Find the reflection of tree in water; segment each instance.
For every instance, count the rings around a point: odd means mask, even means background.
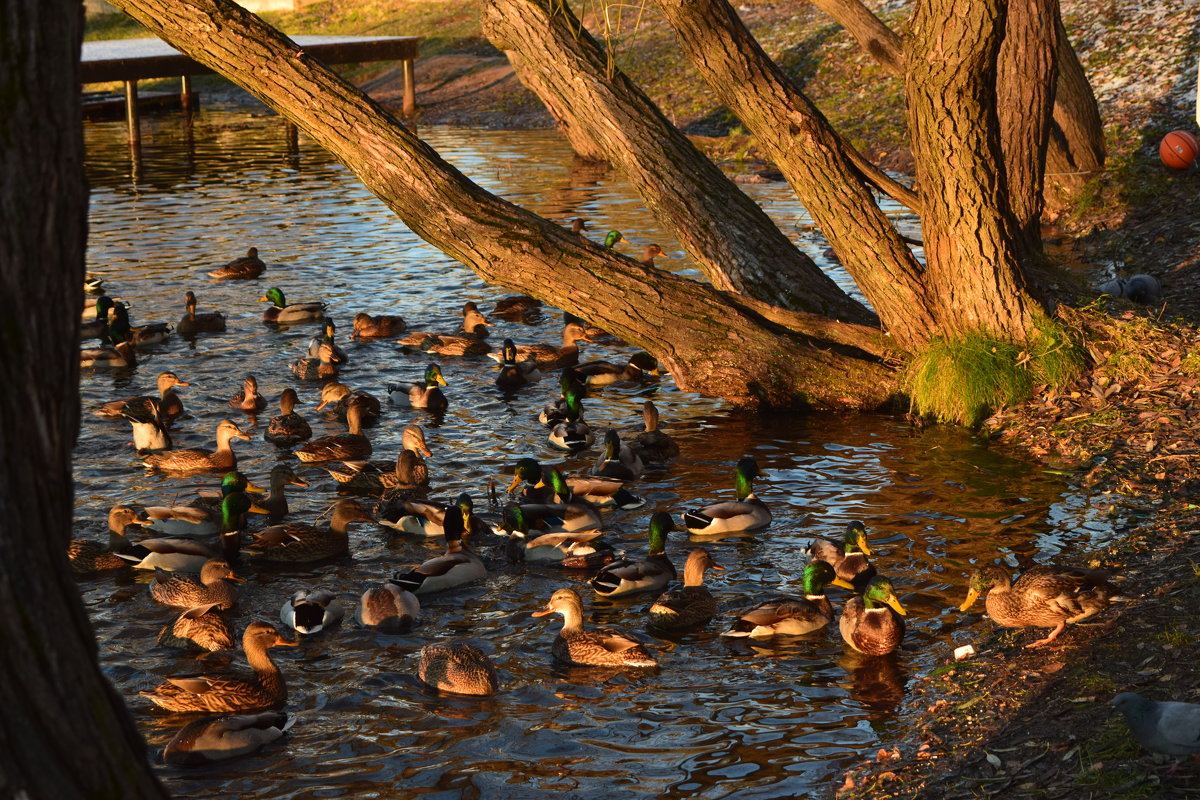
[[[851,679],[850,697],[872,712],[894,714],[904,698],[907,675],[895,653],[884,656],[866,656],[848,651],[839,663],[847,672]]]
[[[576,157],[572,159],[569,175],[564,182],[547,188],[544,199],[537,211],[546,218],[555,220],[567,226],[573,217],[586,216],[581,209],[593,207],[600,201],[601,181],[611,172],[611,166],[606,162],[589,161]]]

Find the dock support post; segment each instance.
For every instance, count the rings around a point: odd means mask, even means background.
[[[190,76],[184,74],[181,78],[180,97],[181,109],[185,115],[189,115],[194,111],[193,97]]]
[[[129,144],[134,145],[140,144],[140,130],[136,80],[128,80],[124,82],[125,92],[126,116]]]
[[[402,114],[407,118],[411,118],[415,113],[415,84],[414,61],[410,59],[402,60],[404,93]]]

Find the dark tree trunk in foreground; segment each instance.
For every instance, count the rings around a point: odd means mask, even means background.
[[[483,31],[496,46],[515,55],[519,75],[568,130],[579,130],[634,187],[660,222],[670,229],[713,285],[780,306],[858,322],[873,321],[872,315],[850,298],[777,228],[764,211],[695,147],[626,76],[609,63],[605,53],[564,3],[529,0],[490,0],[483,5]]]
[[[878,408],[895,390],[895,376],[878,362],[881,345],[877,329],[834,322],[816,315],[788,312],[638,263],[578,237],[479,188],[363,94],[262,21],[227,0],[113,0],[116,5],[176,47],[234,81],[291,120],[347,166],[419,236],[471,268],[487,282],[519,290],[576,313],[660,358],[682,389],[726,398],[736,403],[785,406],[800,403],[819,408]]]
[[[1003,171],[995,167],[1003,162],[994,94],[996,59],[1003,35],[1004,20],[1000,0],[973,0],[967,4],[950,0],[927,0],[917,6],[908,35],[906,91],[918,184],[922,187],[923,227],[929,287],[938,287],[935,314],[952,334],[981,330],[1022,340],[1043,312],[1024,287]]]
[[[0,686],[4,686],[0,730],[0,797],[51,798],[157,798],[166,796],[149,770],[145,746],[122,700],[98,668],[96,640],[65,558],[73,519],[71,457],[78,426],[78,338],[86,230],[87,197],[83,169],[78,70],[83,8],[71,0],[17,0],[0,5],[0,70],[5,86],[5,108],[0,124],[0,296],[7,300],[0,328],[0,357],[10,389],[0,392],[0,537],[6,549],[0,564]]]

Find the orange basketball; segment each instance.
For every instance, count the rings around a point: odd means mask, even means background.
[[[1160,159],[1169,168],[1181,170],[1191,168],[1200,152],[1200,142],[1191,132],[1184,130],[1177,130],[1169,133],[1162,139],[1159,149]]]

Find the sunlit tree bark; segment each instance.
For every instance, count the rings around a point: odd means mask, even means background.
[[[13,0],[0,5],[0,73],[6,109],[0,117],[0,294],[6,301],[0,328],[0,354],[9,388],[0,395],[0,537],[6,556],[0,560],[0,680],[4,707],[0,717],[0,798],[157,798],[166,796],[149,770],[145,746],[121,698],[99,670],[95,638],[66,559],[73,515],[72,449],[78,429],[78,342],[86,229],[87,197],[83,168],[78,65],[82,23],[82,6],[70,0]]]

